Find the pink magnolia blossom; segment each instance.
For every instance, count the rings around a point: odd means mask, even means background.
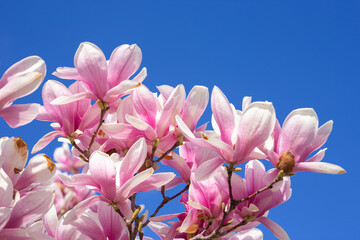
[[[0,166],[9,177],[11,179],[14,189],[19,192],[21,196],[29,192],[48,188],[51,184],[56,171],[56,167],[52,160],[46,154],[39,154],[31,158],[25,169],[25,163],[26,165],[28,154],[28,147],[22,139],[18,137],[13,137],[11,138],[2,138],[0,141]]]
[[[70,144],[64,143],[63,142],[62,147],[60,147],[55,149],[54,154],[54,160],[56,161],[56,165],[58,170],[65,171],[71,173],[79,173],[82,168],[87,164],[86,162],[72,155],[69,145]]]
[[[38,115],[40,104],[23,104],[11,105],[15,100],[21,97],[28,95],[36,90],[42,82],[46,74],[46,69],[45,62],[40,57],[32,56],[24,59],[14,64],[5,72],[0,80],[0,117],[3,117],[10,127],[15,128],[26,124],[32,121]]]
[[[71,222],[80,215],[90,206],[94,203],[101,200],[111,204],[116,204],[118,208],[122,211],[124,215],[131,218],[131,210],[128,204],[128,199],[133,193],[148,191],[158,188],[172,180],[176,175],[173,173],[163,173],[153,174],[154,168],[149,168],[135,175],[144,163],[147,153],[147,148],[144,138],[139,140],[129,149],[124,158],[119,158],[119,155],[115,153],[110,156],[100,151],[95,151],[91,156],[89,162],[89,174],[78,174],[74,175],[70,178],[63,176],[61,178],[65,184],[71,187],[82,185],[87,185],[92,187],[96,191],[101,193],[101,196],[97,196],[91,197],[77,204],[65,217],[65,224]]]
[[[282,240],[289,239],[288,235],[282,228],[267,217],[268,211],[273,208],[283,203],[289,199],[291,195],[290,178],[286,177],[283,180],[275,184],[272,189],[268,189],[252,198],[237,205],[235,213],[232,216],[235,224],[244,220],[248,220],[250,222],[240,228],[243,230],[251,229],[261,223],[263,224],[273,232],[275,236]],[[234,173],[231,180],[233,196],[236,201],[247,197],[259,190],[269,185],[277,176],[277,172],[274,168],[266,172],[264,165],[259,160],[252,160],[246,164],[245,175],[245,179]]]
[[[344,169],[337,165],[329,163],[320,162],[325,155],[326,148],[319,151],[313,156],[308,159],[309,155],[318,149],[323,146],[331,132],[333,123],[331,120],[319,127],[319,123],[317,115],[313,109],[309,108],[303,108],[292,111],[285,120],[281,129],[278,121],[271,137],[262,148],[262,151],[267,154],[268,158],[274,166],[280,170],[284,170],[287,174],[291,174],[301,171],[307,171],[334,174],[341,174],[346,172]]]
[[[107,61],[102,51],[94,44],[87,42],[80,43],[80,45],[75,55],[74,60],[75,68],[64,67],[58,68],[53,74],[58,77],[64,79],[71,79],[78,80],[84,83],[86,87],[86,91],[69,96],[63,96],[54,101],[53,104],[62,104],[67,103],[85,98],[90,98],[94,100],[100,100],[110,105],[116,101],[122,96],[128,93],[128,91],[140,85],[146,76],[146,68],[143,68],[139,74],[131,80],[128,79],[138,70],[141,63],[142,55],[140,48],[136,44],[130,45],[125,44],[120,46],[113,51],[109,60]]]
[[[194,134],[191,131],[178,115],[176,119],[180,129],[188,141],[199,146],[211,149],[219,154],[221,158],[215,158],[211,161],[204,162],[199,168],[199,176],[205,177],[209,175],[225,162],[236,164],[240,164],[253,159],[263,158],[265,155],[259,151],[258,147],[266,141],[274,128],[276,119],[275,111],[271,102],[255,102],[251,103],[251,98],[246,97],[243,101],[243,111],[235,110],[234,106],[230,104],[226,97],[219,88],[214,87],[211,99],[211,105],[213,113],[213,127],[215,131],[205,131],[200,134]]]
[[[67,137],[76,137],[88,128],[94,127],[97,123],[100,110],[96,105],[91,106],[91,102],[89,99],[85,99],[78,101],[62,105],[56,105],[50,104],[53,100],[61,96],[70,96],[84,91],[84,88],[79,81],[74,83],[68,88],[61,83],[54,80],[49,80],[44,85],[42,92],[44,106],[40,108],[40,112],[37,118],[38,120],[55,122],[51,124],[55,131],[48,133],[39,140],[32,149],[32,154],[40,150],[46,146],[55,138],[60,136]]]

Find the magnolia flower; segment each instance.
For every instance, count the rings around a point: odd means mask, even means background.
[[[261,223],[271,230],[275,236],[282,240],[287,240],[289,238],[286,232],[277,224],[268,218],[267,215],[269,210],[283,203],[289,199],[291,195],[290,180],[287,176],[283,180],[275,184],[272,189],[265,190],[264,192],[258,194],[252,198],[237,205],[235,213],[232,215],[235,225],[244,220],[248,220],[247,224],[241,227],[242,230],[248,230],[256,226]],[[233,197],[236,201],[247,197],[259,190],[269,185],[277,176],[277,172],[273,169],[266,171],[264,166],[259,160],[254,160],[246,163],[245,175],[245,179],[234,173],[231,180]]]
[[[28,95],[36,90],[42,82],[46,74],[46,69],[45,62],[40,57],[34,56],[30,56],[12,65],[4,74],[0,80],[0,116],[3,117],[10,127],[15,128],[26,124],[32,121],[38,115],[40,104],[23,104],[11,105],[15,100],[21,97]]]
[[[91,101],[88,99],[83,99],[79,101],[61,105],[56,105],[50,104],[53,100],[61,96],[70,96],[84,91],[84,87],[78,82],[74,83],[68,88],[58,81],[52,80],[48,80],[43,87],[42,94],[44,106],[40,107],[40,112],[36,119],[43,121],[50,121],[55,122],[51,124],[55,131],[49,132],[38,141],[32,149],[32,154],[39,151],[46,146],[55,138],[60,136],[65,137],[76,137],[84,131],[91,128],[97,124],[100,110],[96,105],[91,106]]]
[[[130,148],[124,158],[120,159],[118,154],[115,153],[110,156],[100,151],[96,151],[90,156],[89,163],[89,174],[78,174],[74,175],[70,178],[63,175],[59,175],[65,185],[72,187],[82,185],[87,185],[92,187],[96,191],[102,194],[99,196],[94,196],[86,199],[75,206],[65,217],[65,224],[70,223],[78,217],[91,205],[98,201],[104,201],[110,204],[116,205],[123,213],[127,217],[131,218],[131,210],[128,204],[128,199],[133,193],[148,191],[158,188],[172,180],[176,175],[173,173],[163,173],[153,174],[154,168],[149,168],[135,175],[143,164],[147,154],[147,149],[145,141],[142,137]]]
[[[239,111],[235,110],[234,106],[230,104],[226,97],[219,88],[215,86],[212,93],[211,100],[211,106],[213,113],[213,127],[216,132],[208,131],[201,132],[201,136],[193,133],[178,115],[176,118],[179,128],[188,141],[199,146],[211,149],[218,153],[221,157],[206,161],[199,167],[197,177],[199,180],[209,175],[225,162],[230,163],[235,165],[243,163],[247,161],[264,157],[264,154],[259,151],[258,147],[266,141],[274,128],[276,119],[274,107],[271,102],[255,102],[251,103],[251,98],[247,97],[243,99],[243,111]]]
[[[107,61],[102,51],[94,44],[87,42],[80,43],[80,45],[75,55],[74,60],[75,68],[63,67],[59,68],[52,74],[63,79],[71,79],[78,80],[85,84],[86,91],[68,96],[62,96],[52,102],[54,104],[64,104],[86,98],[90,98],[96,101],[99,100],[108,104],[109,105],[113,103],[130,90],[140,85],[146,76],[146,68],[143,68],[139,74],[131,80],[128,79],[138,70],[141,63],[142,55],[140,48],[136,44],[130,45],[125,44],[120,46],[113,51],[109,60]]]
[[[346,172],[344,169],[337,165],[329,163],[321,162],[325,155],[326,148],[319,151],[309,159],[309,155],[324,145],[332,130],[333,121],[328,121],[320,127],[316,112],[311,108],[303,108],[301,109],[297,109],[291,112],[284,121],[282,129],[278,121],[272,135],[261,149],[267,156],[267,157],[278,170],[284,170],[285,173],[292,174],[301,171],[307,171],[334,174],[341,174]]]

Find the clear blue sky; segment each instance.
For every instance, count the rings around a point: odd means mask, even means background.
[[[0,72],[2,73],[15,62],[29,55],[39,55],[46,61],[48,73],[45,79],[57,79],[50,74],[59,66],[73,66],[73,57],[80,42],[89,41],[98,45],[108,58],[114,48],[125,43],[137,43],[143,51],[143,65],[148,68],[148,76],[144,83],[154,92],[157,85],[169,84],[174,86],[183,82],[188,92],[194,84],[207,86],[211,90],[214,85],[218,85],[236,107],[240,109],[243,96],[253,96],[253,100],[267,100],[274,103],[278,118],[282,122],[290,111],[296,108],[311,107],[315,109],[322,124],[330,119],[334,120],[334,128],[326,145],[328,149],[324,161],[341,165],[349,173],[339,176],[310,173],[299,173],[292,179],[293,195],[288,202],[270,212],[269,216],[283,227],[293,239],[353,239],[358,234],[359,196],[359,172],[360,162],[358,151],[359,145],[360,89],[360,1],[208,1],[121,1],[106,1],[42,1],[0,1]],[[48,122],[36,122],[14,130],[7,127],[4,121],[0,120],[1,136],[21,136],[31,148],[41,136],[51,130]],[[16,102],[41,102],[41,88],[30,96]],[[51,156],[54,148],[61,145],[55,141],[43,151]],[[210,120],[209,106],[201,122]],[[264,230],[265,239],[275,239],[269,231]],[[179,212],[175,205],[167,212]]]

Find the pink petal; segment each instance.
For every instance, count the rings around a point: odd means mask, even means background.
[[[221,136],[220,139],[221,140],[228,144],[232,145],[232,141],[231,140],[235,127],[235,122],[233,109],[232,109],[228,100],[221,90],[217,87],[215,86],[213,89],[211,99],[211,108],[216,122],[219,128]]]
[[[74,102],[87,98],[94,98],[93,94],[86,92],[82,92],[69,96],[61,96],[57,98],[50,102],[50,104],[55,105],[62,105]]]
[[[118,139],[136,139],[137,137],[142,135],[142,132],[131,125],[130,124],[114,123],[107,123],[109,124],[104,124],[101,129],[107,134],[112,137]]]
[[[342,174],[347,172],[341,167],[337,165],[329,163],[323,162],[300,162],[295,165],[293,172],[306,171],[322,173],[333,174]]]
[[[204,162],[196,169],[195,174],[195,179],[198,181],[202,181],[207,179],[214,175],[224,162],[220,157],[215,157]]]
[[[174,152],[172,152],[172,158],[174,159],[170,160],[171,161],[165,159],[163,160],[162,161],[163,164],[170,166],[176,170],[184,180],[185,182],[190,181],[190,178],[191,170],[187,164],[187,163],[184,158],[183,158]]]
[[[92,238],[93,239],[102,240],[106,240],[106,238],[103,231],[99,225],[97,219],[97,214],[91,211],[88,211],[79,218],[74,222],[71,224],[74,226],[82,233],[87,236]]]
[[[104,99],[103,100],[108,103],[111,103],[117,100],[121,97],[128,93],[136,88],[141,86],[141,83],[135,81],[129,80],[125,80],[123,81],[109,90],[104,97]]]
[[[41,74],[43,73],[35,72],[31,72],[23,75],[17,76],[13,76],[12,78],[8,79],[8,83],[0,89],[0,109],[4,108],[15,100],[21,97],[28,95],[33,92],[39,87],[45,77]]]
[[[131,190],[129,194],[129,196],[137,192],[141,192],[150,191],[159,188],[164,185],[171,181],[176,175],[175,174],[175,173],[170,172],[172,173],[161,173],[153,174],[140,184],[139,184],[132,189]]]
[[[120,181],[120,185],[122,185],[131,178],[132,178],[139,169],[143,164],[147,155],[147,146],[144,138],[141,138],[133,144],[126,154],[122,161],[121,166],[119,171]]]
[[[110,239],[121,239],[122,236],[125,235],[127,236],[127,227],[124,221],[118,213],[114,211],[114,209],[106,203],[102,202],[100,202],[98,206],[98,217],[100,222],[103,229],[104,235]]]
[[[75,174],[70,176],[70,177],[64,174],[58,173],[57,176],[65,185],[69,187],[82,186],[90,186],[94,188],[96,188],[97,191],[100,191],[100,187],[98,183],[93,180],[92,176],[91,176],[88,174]]]
[[[289,236],[288,235],[283,228],[268,218],[266,217],[259,217],[261,218],[256,218],[256,222],[257,221],[261,223],[267,227],[278,239],[283,240],[290,240]]]
[[[174,214],[171,214],[159,216],[153,217],[150,218],[150,221],[155,222],[161,222],[169,220],[175,218],[176,218],[182,213],[178,213]]]
[[[63,223],[66,225],[67,224],[69,224],[73,222],[77,219],[92,205],[96,202],[100,201],[100,200],[99,196],[93,196],[86,199],[79,203],[72,209],[65,214],[63,219],[64,219]]]
[[[24,171],[21,174],[16,184],[15,185],[15,189],[20,190],[31,185],[33,183],[40,183],[48,181],[53,177],[56,171],[56,166],[55,164],[47,155],[43,154],[38,154],[29,160],[28,164]]]
[[[100,151],[96,151],[90,156],[89,163],[89,169],[91,173],[92,178],[101,186],[101,191],[106,198],[110,200],[114,200],[116,193],[116,170],[114,161],[110,158],[107,154]]]
[[[80,75],[76,68],[62,67],[58,67],[55,72],[51,73],[55,76],[62,79],[69,79],[85,81]]]
[[[10,217],[12,210],[11,208],[5,207],[0,207],[0,233],[1,231],[7,223]]]
[[[137,82],[142,83],[143,81],[147,76],[147,69],[144,67],[139,73],[139,74],[135,76],[132,80],[133,81]]]
[[[159,91],[161,95],[161,97],[163,97],[165,101],[167,100],[173,91],[175,89],[171,86],[167,85],[160,85],[162,86],[157,86],[157,88]]]
[[[19,137],[13,137],[6,139],[1,140],[0,156],[0,167],[2,164],[2,168],[13,183],[16,183],[21,171],[23,170],[27,161],[28,153],[28,148],[25,142]]]
[[[41,218],[45,213],[49,211],[53,203],[54,197],[53,190],[40,190],[35,192],[31,192],[23,197],[17,202],[12,211],[10,219],[6,226],[8,228],[12,228],[26,226],[27,223],[33,222]]]
[[[164,136],[168,133],[168,129],[171,124],[175,126],[175,116],[180,113],[183,103],[185,99],[185,90],[183,85],[178,85],[171,94],[167,100],[160,117],[158,122],[157,123],[157,131],[158,135],[160,138]]]
[[[8,176],[3,170],[4,169],[0,169],[0,206],[3,207],[10,207],[13,199],[13,185],[11,180]],[[3,210],[6,211],[8,210]],[[1,216],[0,219],[1,221]]]
[[[142,87],[137,88],[132,95],[133,97],[133,106],[136,112],[140,119],[147,123],[155,129],[156,124],[157,104],[157,103],[153,95],[145,86],[140,86]]]
[[[126,182],[119,188],[117,190],[117,196],[115,201],[118,202],[122,202],[126,200],[129,196],[131,196],[134,191],[132,190],[136,187],[141,184],[147,179],[151,176],[154,171],[154,169],[152,168],[148,168],[150,169],[147,169],[134,176]]]
[[[43,220],[46,231],[50,236],[55,237],[56,234],[56,230],[59,222],[57,216],[57,212],[55,206],[56,205],[53,205],[48,212],[44,215]]]
[[[107,64],[106,59],[102,51],[95,45],[91,43],[87,42],[80,43],[80,45],[75,55],[74,60],[74,65],[78,72],[85,81],[85,83],[89,85],[95,94],[98,98],[102,99],[105,94],[109,88],[109,84],[107,80],[107,72],[108,68]]]
[[[17,105],[13,105],[3,109],[0,112],[0,116],[4,118],[4,119],[10,127],[15,128],[29,123],[35,119],[39,112],[40,105],[38,104],[21,104]]]
[[[135,44],[131,45],[125,44],[118,47],[113,51],[109,60],[109,67],[108,71],[110,86],[114,86],[125,80],[129,79],[134,73],[138,70],[142,60],[142,54],[140,48]]]
[[[196,126],[196,124],[204,112],[209,100],[209,95],[208,88],[201,86],[194,86],[188,95],[188,96],[185,102],[181,113],[183,121],[187,124],[192,131],[194,131]]]
[[[61,132],[59,131],[55,131],[48,133],[39,140],[34,146],[31,152],[33,154],[41,150],[48,145],[51,141],[57,137],[63,136],[65,135]]]
[[[236,144],[234,155],[235,161],[239,163],[243,162],[253,152],[256,147],[265,142],[273,131],[275,124],[276,120],[275,111],[272,103],[268,102],[255,102],[251,103],[243,113],[240,120],[238,130],[238,138]]]
[[[289,114],[284,122],[279,140],[279,153],[282,153],[288,150],[290,150],[295,157],[295,161],[299,161],[299,157],[305,152],[309,144],[315,139],[318,129],[318,118],[314,110],[310,108],[304,108],[302,109],[298,109],[293,111]]]
[[[143,121],[137,118],[130,115],[126,115],[125,117],[128,122],[135,128],[141,131],[143,131],[143,135],[144,133],[147,139],[152,140],[152,141],[157,139],[158,137],[158,136],[153,127],[150,126],[150,125]]]
[[[2,88],[13,78],[18,76],[25,75],[32,72],[37,72],[42,74],[42,78],[44,78],[46,74],[46,66],[44,60],[37,56],[31,56],[26,58],[25,58],[14,64],[4,73],[0,81],[0,88]]]
[[[328,149],[324,148],[326,149],[319,150],[314,156],[310,158],[306,161],[307,163],[312,162],[319,162],[324,158],[325,154],[325,151]]]

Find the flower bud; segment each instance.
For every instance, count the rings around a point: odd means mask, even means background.
[[[288,150],[281,154],[277,163],[277,169],[279,170],[283,170],[285,174],[291,174],[295,165],[295,158],[293,154]]]

